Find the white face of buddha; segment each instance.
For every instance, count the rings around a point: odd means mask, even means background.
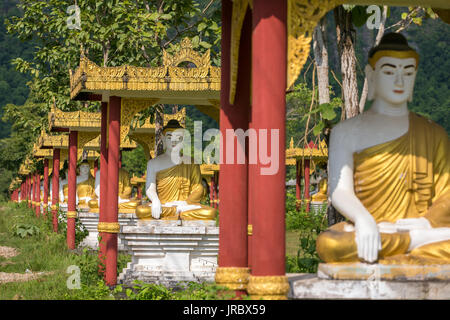
[[[79,168],[80,172],[80,175],[84,176],[89,174],[90,168],[91,167],[87,164],[82,164],[82,166],[81,164]]]
[[[411,100],[413,92],[416,73],[416,60],[413,58],[396,58],[387,56],[381,58],[376,62],[372,80],[374,99],[380,99],[392,105],[401,105],[406,102]]]
[[[173,131],[167,131],[164,137],[164,140],[167,152],[168,151],[170,151],[174,149],[179,149],[182,147],[182,143],[184,138],[184,135],[183,130],[177,130]]]

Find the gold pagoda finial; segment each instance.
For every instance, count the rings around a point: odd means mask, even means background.
[[[294,148],[294,144],[293,137],[291,137],[290,141],[289,148],[292,149]]]

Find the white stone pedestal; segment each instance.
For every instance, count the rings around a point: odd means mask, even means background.
[[[94,249],[98,249],[98,231],[97,227],[99,220],[99,213],[95,213],[89,212],[89,208],[81,208],[78,216],[83,226],[87,229],[89,233],[87,237],[83,239],[79,246],[82,247],[88,247]],[[137,223],[137,218],[135,214],[129,213],[118,213],[118,221],[121,227],[124,226],[135,226]],[[123,234],[120,232],[118,235],[118,251],[127,251],[129,250],[124,243],[123,238]]]
[[[311,201],[310,204],[310,211],[316,214],[318,214],[321,212],[327,211],[326,210],[327,202],[323,202]]]
[[[157,283],[172,287],[182,281],[209,282],[214,281],[215,271],[217,267],[217,260],[219,241],[219,228],[215,226],[215,221],[184,221],[157,220],[151,221],[139,222],[137,226],[127,226],[121,227],[121,231],[124,236],[124,243],[131,250],[132,260],[119,276],[119,283],[130,283],[134,280],[139,280],[149,283]]]
[[[318,274],[289,274],[290,292],[287,298],[294,299],[365,299],[369,300],[388,299],[410,300],[415,299],[426,300],[430,299],[435,300],[450,299],[450,265],[432,265],[428,266],[414,265],[394,265],[350,263],[320,264]]]

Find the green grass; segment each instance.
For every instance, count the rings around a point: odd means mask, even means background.
[[[71,251],[67,249],[64,226],[60,226],[58,235],[52,231],[51,219],[37,218],[32,210],[27,208],[25,204],[19,204],[8,202],[0,202],[0,246],[12,247],[20,251],[17,256],[7,259],[0,257],[0,272],[17,273],[24,273],[27,269],[33,272],[51,272],[51,274],[43,276],[37,279],[24,282],[13,282],[0,284],[0,300],[6,300],[15,298],[35,300],[88,299],[159,300],[163,299],[182,300],[229,299],[235,295],[225,288],[212,284],[200,284],[194,283],[180,284],[177,288],[169,289],[161,285],[138,283],[127,286],[120,285],[110,289],[106,286],[98,272],[98,251],[84,249]],[[72,265],[79,266],[81,273],[81,289],[67,289],[67,281],[70,275],[66,272],[67,268]],[[40,232],[21,238],[15,231],[18,224],[36,226]],[[129,255],[119,253],[118,260],[118,275],[131,259]],[[82,237],[78,237],[80,242]]]

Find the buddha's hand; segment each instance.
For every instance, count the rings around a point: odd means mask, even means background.
[[[425,217],[421,217],[419,218],[412,218],[400,219],[396,221],[396,223],[398,231],[407,231],[421,229],[432,229],[430,222]]]
[[[358,257],[363,260],[370,263],[377,261],[378,257],[378,251],[381,250],[381,238],[375,220],[371,217],[367,217],[367,219],[362,219],[355,221],[355,239],[358,253]]]
[[[151,209],[152,217],[155,219],[159,219],[161,215],[162,210],[162,206],[160,201],[155,199],[155,201],[153,201],[151,205]]]

